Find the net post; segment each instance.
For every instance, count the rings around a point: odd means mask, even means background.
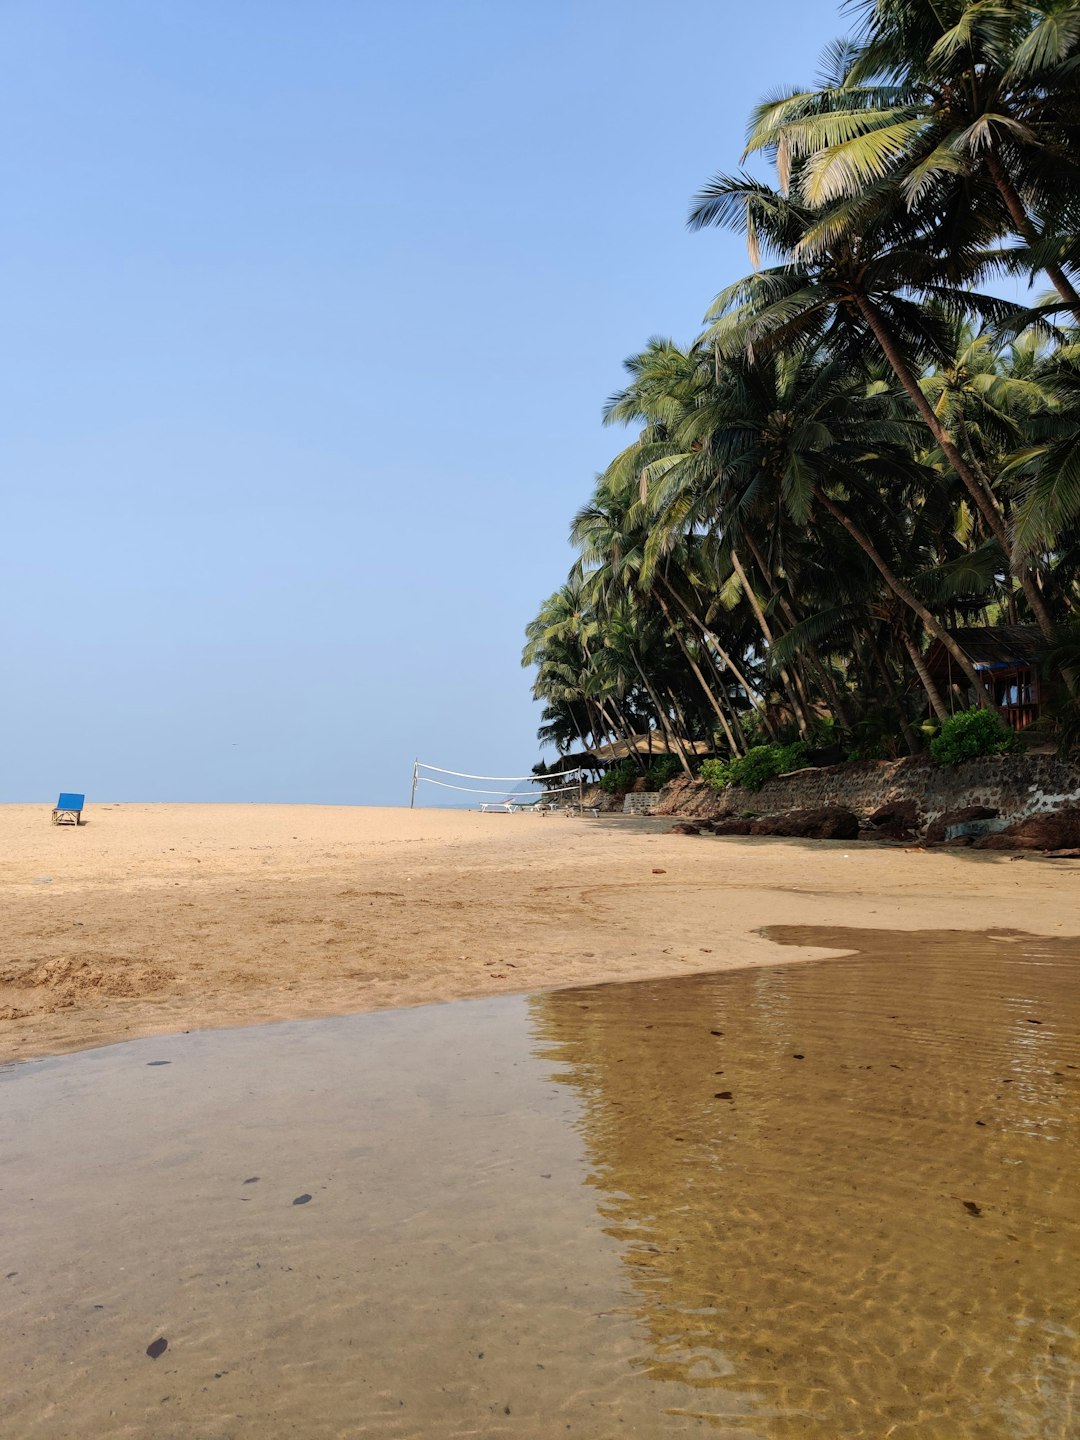
[[[411,792],[410,801],[410,809],[414,808],[415,804],[415,797],[418,780],[418,776],[419,762],[417,757],[414,761],[412,772]]]

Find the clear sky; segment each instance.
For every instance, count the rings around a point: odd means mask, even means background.
[[[738,238],[685,231],[689,197],[715,170],[736,167],[749,106],[776,86],[813,79],[820,49],[844,28],[834,0],[647,4],[634,0],[416,0],[411,5],[334,0],[7,0],[3,7],[0,389],[2,420],[0,800],[52,801],[62,787],[96,799],[404,803],[413,756],[456,769],[515,775],[535,763],[538,715],[520,659],[524,625],[569,567],[568,523],[623,437],[600,426],[601,403],[622,382],[621,360],[657,332],[692,339],[712,294],[749,267]]]

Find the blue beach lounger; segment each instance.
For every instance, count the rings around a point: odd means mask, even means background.
[[[52,812],[52,823],[81,825],[81,816],[84,806],[85,796],[81,794],[62,792],[59,797],[57,805]]]

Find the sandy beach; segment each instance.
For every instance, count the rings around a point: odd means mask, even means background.
[[[0,1061],[64,1052],[147,1035],[344,1013],[481,995],[779,963],[823,953],[775,944],[757,932],[765,925],[829,925],[891,930],[1011,929],[1058,936],[1080,932],[1080,862],[839,843],[685,837],[668,833],[670,822],[353,807],[149,804],[97,804],[79,829],[51,826],[46,805],[0,805],[0,869],[4,922],[0,951]]]

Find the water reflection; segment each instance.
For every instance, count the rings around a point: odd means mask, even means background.
[[[775,937],[859,951],[851,959],[137,1042],[0,1070],[0,1429],[25,1440],[118,1436],[175,1440],[515,1438],[705,1435],[710,1440],[1051,1440],[1077,1434],[1078,1334],[1078,944],[1008,936],[850,934],[813,931]]]
[[[1080,947],[1076,941],[948,933],[892,934],[792,929],[770,932],[778,941],[858,950],[850,960],[541,995],[531,1002],[544,1053],[580,1100],[579,1120],[605,1230],[619,1242],[631,1306],[645,1340],[632,1360],[639,1373],[698,1392],[700,1413],[723,1410],[737,1393],[746,1433],[764,1437],[1064,1437],[1078,1434],[1080,1271],[1078,1161],[1080,1154]]]

